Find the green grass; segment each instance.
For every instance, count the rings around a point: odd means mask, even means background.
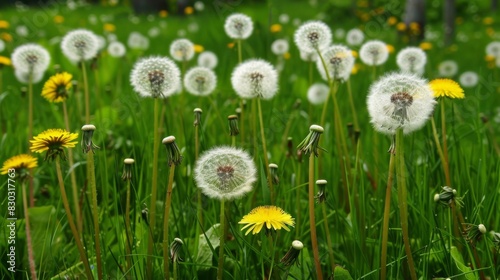
[[[219,202],[202,197],[204,222],[197,221],[197,190],[193,177],[195,156],[193,108],[203,109],[200,131],[200,148],[202,152],[216,146],[231,144],[226,117],[239,108],[239,101],[230,84],[231,73],[237,62],[237,50],[226,45],[232,42],[223,31],[224,18],[230,13],[216,14],[208,2],[205,12],[185,17],[138,16],[140,24],[131,24],[129,7],[84,6],[73,12],[63,8],[35,8],[20,12],[11,7],[0,11],[0,18],[9,21],[14,39],[0,55],[8,56],[16,46],[26,42],[37,42],[48,49],[52,57],[51,66],[58,64],[81,82],[81,71],[63,56],[55,39],[78,26],[103,34],[103,23],[115,24],[117,39],[125,44],[130,31],[139,31],[145,35],[152,26],[160,28],[160,36],[151,39],[150,47],[144,54],[130,49],[124,59],[113,59],[104,50],[98,61],[97,71],[89,71],[92,122],[97,128],[93,141],[102,148],[95,153],[96,178],[104,274],[107,279],[144,279],[148,236],[152,233],[156,241],[153,258],[155,279],[161,279],[163,274],[162,243],[163,208],[169,170],[164,146],[160,146],[156,228],[150,231],[140,212],[150,206],[153,144],[153,99],[141,99],[129,84],[129,73],[140,56],[167,55],[170,43],[184,30],[187,38],[218,55],[218,85],[210,100],[183,93],[162,101],[162,137],[174,135],[184,158],[175,171],[169,229],[170,243],[176,236],[185,241],[180,253],[179,279],[214,279],[216,274],[219,237],[208,229],[219,222]],[[366,34],[368,38],[383,40],[395,46],[396,52],[406,45],[393,28],[384,24],[387,15],[375,16],[365,23],[350,15],[349,5],[332,6],[324,3],[314,7],[299,1],[288,3],[276,1],[271,4],[247,3],[231,8],[252,17],[256,23],[253,35],[243,43],[243,58],[262,58],[274,63],[278,60],[269,49],[274,39],[285,38],[290,41],[290,57],[280,74],[279,93],[271,100],[262,102],[266,139],[270,162],[278,164],[280,183],[276,188],[276,204],[298,220],[294,230],[276,232],[274,277],[284,276],[288,269],[277,263],[296,238],[305,244],[299,258],[300,266],[290,267],[288,279],[315,279],[308,219],[307,158],[299,162],[295,156],[286,157],[287,147],[282,145],[282,137],[293,137],[293,155],[296,145],[306,136],[311,123],[319,123],[322,107],[310,105],[306,97],[308,85],[308,64],[300,60],[298,50],[293,43],[293,19],[310,20],[323,11],[327,23],[333,29],[368,28],[372,23],[380,28]],[[457,27],[457,33],[468,37],[467,41],[459,42],[450,47],[440,47],[440,22],[433,20],[428,28],[439,35],[429,51],[425,79],[437,78],[437,65],[444,59],[456,59],[461,72],[468,70],[476,71],[482,76],[479,85],[465,91],[465,100],[447,100],[446,113],[452,186],[463,199],[462,213],[467,223],[485,225],[488,230],[499,231],[500,159],[492,144],[500,140],[500,131],[494,118],[500,104],[497,68],[489,69],[484,59],[484,48],[491,40],[481,20],[487,13],[482,3],[475,19],[470,12],[461,15],[466,21]],[[380,135],[376,144],[366,108],[366,97],[371,81],[371,68],[361,66],[360,71],[350,78],[361,133],[359,147],[347,139],[348,153],[355,182],[346,194],[343,189],[334,133],[333,105],[331,100],[320,145],[326,149],[317,160],[315,179],[328,179],[326,210],[336,264],[345,268],[354,279],[379,279],[385,188],[388,172],[390,138]],[[418,276],[422,278],[480,279],[478,270],[465,274],[474,259],[466,242],[460,235],[450,237],[457,250],[450,250],[449,208],[436,204],[432,199],[446,183],[429,122],[424,128],[405,137],[405,154],[410,240]],[[38,155],[39,165],[34,172],[36,207],[29,209],[38,279],[83,276],[84,271],[65,214],[58,188],[54,162],[43,162],[43,156]],[[261,262],[268,269],[271,262],[270,254],[261,248],[269,242],[263,233],[245,236],[237,222],[254,207],[270,203],[264,168],[263,148],[249,137],[239,146],[253,154],[260,175],[253,191],[241,199],[226,203],[230,239],[226,240],[224,279],[262,279]],[[3,67],[3,88],[0,94],[0,161],[28,151],[27,130],[27,100],[10,67]],[[7,272],[7,176],[2,176],[0,195],[0,274],[3,279],[27,279],[29,274],[20,185],[17,183],[17,274]],[[75,167],[62,162],[67,192],[71,192],[69,172],[75,172],[79,188],[83,193],[83,241],[96,273],[90,190],[86,177],[86,158],[78,144],[74,149]],[[390,215],[387,269],[389,279],[408,279],[397,204],[397,184],[393,185]],[[50,104],[39,95],[43,85],[41,81],[34,86],[34,135],[50,128],[63,128],[62,106]],[[122,181],[123,160],[128,157],[134,158],[131,201],[132,251],[134,265],[131,271],[125,271],[125,210],[126,182]],[[494,279],[499,276],[498,247],[494,248],[491,235],[487,234],[475,246],[484,274]],[[83,90],[80,85],[67,102],[72,132],[79,132],[84,122]],[[321,205],[315,205],[320,258],[325,279],[333,273],[329,260]],[[353,121],[348,99],[346,84],[341,84],[337,96],[341,115],[345,123]],[[198,225],[211,241],[200,249],[205,262],[201,264],[193,254]],[[290,20],[278,34],[269,33],[269,26],[276,22],[280,13],[290,14]],[[31,33],[27,39],[14,34],[18,25],[26,25]],[[382,69],[386,72],[397,70],[394,52]],[[52,18],[59,13],[65,17],[64,24],[54,24]],[[438,105],[434,117],[440,132],[440,110]],[[188,32],[188,24],[198,24],[199,32]],[[313,81],[320,83],[321,79],[314,65]],[[99,18],[95,26],[88,21],[90,14]],[[356,211],[346,212],[352,202],[357,203]],[[56,72],[50,67],[43,82]],[[283,135],[289,120],[292,124],[288,135]],[[245,123],[246,135],[251,136],[250,123]],[[299,108],[293,108],[297,98],[303,101]],[[250,112],[252,102],[248,101],[245,111]],[[346,43],[341,39],[334,39],[335,43]],[[490,122],[483,122],[481,116],[487,117]]]

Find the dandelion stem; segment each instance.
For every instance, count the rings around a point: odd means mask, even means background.
[[[300,235],[300,231],[301,219],[302,219],[301,214],[301,196],[302,198],[301,191],[301,180],[302,166],[301,162],[298,162],[297,172],[296,191],[296,220],[295,235],[295,239],[299,239]]]
[[[314,199],[314,155],[310,153],[309,158],[309,180],[308,184],[309,204],[309,218],[311,239],[314,259],[315,267],[317,275],[317,280],[322,280],[323,278],[320,262],[319,256],[319,252],[317,240],[316,226],[314,209],[315,204]]]
[[[218,261],[217,278],[218,280],[222,280],[223,278],[224,256],[224,251],[225,237],[226,239],[225,232],[225,200],[221,198],[220,203],[220,222],[219,231],[221,235],[220,236],[219,252]]]
[[[33,133],[33,75],[34,74],[30,73],[28,79],[28,105],[29,109],[28,124],[28,141],[32,139]],[[32,176],[30,176],[29,191],[29,203],[30,207],[34,207],[34,191],[33,180]],[[30,170],[30,175],[31,175],[31,171]]]
[[[443,169],[445,174],[445,178],[447,183],[449,187],[452,187],[448,184],[449,180],[449,176],[447,164],[448,166],[448,164],[444,156],[443,150],[439,141],[439,137],[437,132],[436,125],[434,119],[435,118],[431,118],[431,123],[433,134],[434,139],[436,144],[436,148],[439,156],[443,165]]]
[[[164,208],[164,213],[163,236],[163,248],[164,270],[164,279],[170,279],[169,275],[170,271],[169,270],[170,259],[169,254],[169,239],[168,241],[169,233],[169,226],[168,228],[172,196],[172,191],[173,183],[175,168],[175,163],[170,166],[169,178]]]
[[[238,55],[238,63],[241,64],[242,62],[242,53],[241,40],[237,40],[236,43],[237,43]]]
[[[274,188],[273,184],[269,167],[269,162],[267,150],[266,140],[265,136],[263,119],[262,115],[261,102],[260,98],[257,98],[258,110],[261,137],[264,155],[265,164],[265,168],[267,175],[268,187],[269,185],[271,196],[270,194],[271,200],[271,204],[274,204]]]
[[[328,217],[326,209],[326,203],[324,202],[322,203],[321,204],[324,221],[324,225],[327,242],[329,258],[331,269],[330,271],[334,271],[335,267],[333,248],[330,232],[330,228],[328,222]]]
[[[272,233],[270,233],[266,236],[268,236],[269,245],[270,245],[271,258],[271,262],[270,266],[269,275],[268,279],[273,279],[272,276],[273,269],[275,260],[275,249],[278,237],[275,237],[277,238],[273,240]]]
[[[358,121],[356,108],[354,104],[350,79],[348,79],[346,83],[347,83],[347,87],[349,99],[349,101],[353,117],[353,119],[355,131],[359,131],[359,125]]]
[[[126,202],[125,217],[125,221],[127,240],[126,248],[127,258],[126,256],[127,264],[127,272],[131,272],[132,266],[132,257],[131,252],[132,236],[131,232],[130,213],[130,198],[131,194],[130,185],[131,184],[129,179],[127,180],[126,193]]]
[[[96,258],[98,275],[98,279],[103,279],[102,262],[101,250],[100,245],[100,234],[98,214],[97,195],[95,175],[94,164],[94,155],[93,151],[87,153],[87,176],[90,186],[92,197],[92,211],[94,226],[94,235],[96,251]]]
[[[389,222],[390,217],[391,195],[392,188],[394,175],[394,169],[395,155],[394,151],[391,151],[389,162],[389,166],[387,184],[386,189],[384,210],[383,223],[382,239],[381,250],[381,266],[380,279],[386,279],[387,261],[388,238]]]
[[[199,226],[196,227],[195,244],[194,253],[195,258],[198,254],[199,238],[200,232],[203,227],[203,215],[202,200],[202,196],[201,189],[197,187],[197,217],[199,225]],[[197,124],[199,125],[195,125],[195,162],[198,160],[199,156],[199,126],[201,125]],[[175,269],[175,265],[174,263],[174,267]]]
[[[83,79],[84,92],[85,98],[85,121],[87,124],[90,123],[90,105],[89,94],[88,81],[85,64],[84,61],[82,61],[80,62],[81,66]]]
[[[400,128],[396,130],[396,174],[398,190],[398,204],[400,212],[400,216],[403,238],[408,267],[410,275],[412,280],[417,280],[415,268],[412,254],[410,246],[409,234],[408,229],[408,210],[407,199],[406,176],[406,172],[404,158],[403,134],[403,130]]]
[[[94,279],[92,274],[88,260],[83,245],[81,241],[71,213],[67,196],[64,184],[60,165],[60,161],[59,157],[56,157],[56,169],[61,196],[68,220],[69,225],[76,243],[80,256],[82,262],[84,267],[87,279]]]
[[[26,192],[26,186],[24,182],[23,182],[21,186],[22,190],[23,208],[25,219],[26,241],[27,245],[28,257],[29,267],[31,279],[36,280],[37,278],[36,272],[35,259],[34,255],[31,235],[30,224],[28,206],[28,202]]]
[[[444,98],[442,98],[441,101],[441,121],[443,149],[443,166],[445,170],[445,174],[447,186],[451,186],[451,181],[449,169],[448,147],[447,142],[446,126],[445,113],[445,109]]]

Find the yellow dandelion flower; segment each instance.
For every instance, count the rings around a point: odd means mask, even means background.
[[[354,50],[351,50],[352,56],[355,58],[359,57],[358,56],[358,52]]]
[[[234,47],[235,43],[233,42],[229,43],[228,42],[227,47],[231,49]]]
[[[1,32],[0,39],[1,39],[7,42],[12,42],[13,38],[11,34],[4,32],[2,34]]]
[[[203,46],[198,44],[194,44],[194,50],[196,53],[200,53],[204,51],[204,47]]]
[[[387,23],[391,26],[395,25],[398,21],[398,19],[396,17],[392,16],[388,18]]]
[[[490,27],[486,29],[486,32],[488,36],[493,37],[495,34],[495,30],[492,28]]]
[[[60,24],[64,22],[64,17],[60,15],[56,15],[53,19],[53,20],[56,24]]]
[[[486,55],[485,57],[485,61],[488,62],[494,62],[496,60],[495,56],[491,55]]]
[[[21,174],[25,172],[27,170],[37,167],[37,158],[27,154],[21,154],[12,157],[6,160],[3,165],[0,171],[2,175],[6,174],[10,171],[8,170],[14,169],[16,174]]]
[[[432,43],[428,42],[422,42],[422,44],[421,42],[419,46],[422,50],[426,51],[424,50],[428,50],[432,49],[433,46]]]
[[[9,28],[10,25],[9,22],[8,22],[4,20],[0,20],[0,29],[5,29]]]
[[[365,8],[369,7],[369,5],[368,1],[364,0],[360,1],[358,1],[357,4],[357,6],[361,8]]]
[[[30,140],[31,145],[30,149],[32,152],[41,153],[47,151],[45,159],[54,160],[58,156],[62,156],[64,159],[64,147],[69,148],[75,147],[77,141],[73,141],[78,138],[78,133],[71,133],[65,130],[61,129],[49,129],[34,137],[33,140]]]
[[[483,20],[483,24],[486,25],[491,25],[494,21],[495,20],[491,17],[485,17]]]
[[[194,10],[193,7],[189,6],[188,6],[184,9],[184,13],[187,15],[189,15],[193,14]]]
[[[252,230],[252,234],[256,234],[260,232],[265,224],[267,230],[273,229],[276,230],[283,228],[289,232],[288,226],[294,226],[294,218],[289,214],[280,208],[275,206],[260,206],[255,208],[248,214],[243,217],[239,223],[240,224],[246,224],[241,230],[248,228],[245,234],[246,236]]]
[[[9,66],[11,65],[11,61],[10,58],[4,56],[0,56],[0,66]]]
[[[360,64],[356,63],[356,65],[355,63],[351,70],[351,74],[353,75],[357,74],[360,68]]]
[[[283,54],[283,58],[286,60],[289,60],[291,56],[289,52],[287,52]]]
[[[368,13],[362,13],[360,17],[363,22],[366,22],[370,20],[371,18],[370,14]]]
[[[396,29],[399,31],[401,31],[401,32],[406,30],[406,24],[404,22],[400,22],[396,25]]]
[[[66,72],[62,72],[64,73],[59,73],[49,78],[49,79],[44,85],[41,95],[50,102],[56,103],[65,101],[67,99],[69,90],[72,86],[72,75]]]
[[[116,30],[116,26],[113,24],[109,23],[105,23],[103,27],[103,29],[107,32],[114,32]]]
[[[395,49],[393,45],[387,44],[386,47],[389,53],[394,53]]]
[[[282,26],[279,24],[273,24],[272,26],[271,24],[270,31],[273,33],[277,33],[281,31],[282,30]]]
[[[450,79],[435,79],[430,82],[429,85],[434,93],[434,97],[445,97],[462,99],[466,96],[464,96],[464,92],[463,90],[458,83]]]
[[[414,31],[420,30],[420,26],[419,23],[415,22],[411,22],[409,25],[409,28]]]
[[[162,10],[159,12],[159,16],[163,18],[167,17],[168,16],[168,12],[166,10]]]

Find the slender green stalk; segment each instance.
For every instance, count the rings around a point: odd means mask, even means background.
[[[149,214],[149,223],[151,232],[154,232],[156,219],[156,207],[157,193],[158,171],[158,152],[160,140],[158,131],[159,129],[159,105],[160,100],[156,97],[154,100],[154,132],[153,155],[153,160],[152,183],[151,198]],[[148,278],[153,278],[152,263],[153,251],[154,243],[153,234],[150,234],[149,236],[147,256],[146,265],[146,272]]]
[[[452,259],[451,251],[452,253],[451,249],[453,245],[453,234],[452,230],[453,226],[452,227],[453,221],[452,214],[453,210],[454,209],[450,207],[448,213],[448,241],[449,245],[448,246],[450,256]]]
[[[329,271],[334,271],[335,267],[334,255],[333,250],[333,244],[331,238],[330,229],[328,221],[328,217],[326,209],[326,204],[324,201],[321,205],[324,221],[324,227],[327,240],[327,246],[331,270]]]
[[[357,115],[356,107],[354,104],[350,79],[348,79],[346,83],[347,83],[347,87],[349,99],[349,101],[353,117],[354,127],[356,131],[359,131],[359,125]]]
[[[90,123],[90,101],[89,94],[88,81],[85,64],[84,61],[82,61],[80,62],[81,66],[83,79],[83,83],[85,99],[85,121],[87,124]]]
[[[319,256],[319,251],[318,246],[316,229],[315,214],[314,210],[315,206],[314,197],[314,155],[310,153],[309,160],[309,181],[308,185],[309,203],[309,215],[310,231],[314,261],[316,271],[318,280],[322,280],[323,278],[320,261]]]
[[[31,278],[29,278],[35,280],[37,279],[36,270],[35,260],[32,242],[31,232],[30,228],[30,224],[28,208],[28,203],[26,191],[26,186],[24,182],[23,182],[21,186],[22,190],[23,208],[24,213],[25,217],[26,242],[27,244],[28,257],[29,269]]]
[[[258,110],[261,137],[264,155],[265,167],[267,178],[268,185],[270,189],[271,204],[274,204],[274,194],[275,196],[274,188],[269,167],[269,162],[267,150],[266,140],[265,136],[263,119],[262,115],[261,102],[260,98],[257,98]]]
[[[406,170],[404,158],[403,131],[400,127],[396,133],[396,174],[398,190],[398,203],[404,244],[407,261],[408,266],[410,275],[412,280],[417,280],[416,272],[412,254],[410,246],[409,234],[408,229],[408,210],[407,199],[406,176]]]
[[[238,53],[238,63],[241,64],[242,62],[242,49],[241,44],[242,44],[241,40],[238,40],[236,41]]]
[[[178,278],[178,263],[176,260],[173,264],[173,276],[174,280],[177,280]]]
[[[130,200],[131,194],[130,185],[130,181],[128,178],[127,182],[126,191],[126,201],[125,216],[126,236],[127,234],[126,250],[127,272],[131,274],[132,266],[132,257],[131,252],[132,252],[131,248],[132,240],[131,228],[130,217]]]
[[[448,147],[447,142],[446,126],[445,113],[445,102],[444,104],[445,99],[443,97],[441,100],[441,128],[443,146],[443,167],[445,170],[446,184],[451,187],[451,181],[449,167]]]
[[[217,276],[217,280],[222,280],[223,278],[224,262],[224,251],[225,237],[226,239],[225,232],[225,200],[221,198],[220,205],[220,223],[219,230],[221,234],[220,239],[219,250],[218,263]]]
[[[31,73],[29,74],[28,87],[28,111],[29,109],[28,116],[28,142],[32,139],[33,135],[33,80],[33,74]],[[34,207],[34,189],[33,180],[32,176],[30,176],[29,191],[29,203],[30,207]],[[30,175],[32,175],[31,172],[30,170]]]
[[[443,150],[439,141],[439,137],[437,132],[436,125],[434,119],[435,118],[431,118],[431,123],[432,129],[437,151],[443,165],[443,168],[447,185],[451,187],[448,183],[450,179],[449,176],[449,172],[448,163],[445,158],[444,155]]]
[[[93,151],[87,153],[87,177],[90,184],[91,193],[92,197],[92,213],[94,225],[94,236],[96,251],[96,258],[98,275],[98,279],[103,279],[102,262],[101,250],[100,245],[100,234],[98,213],[97,196],[94,163],[94,156]]]
[[[71,213],[67,196],[64,184],[60,165],[60,161],[59,157],[56,157],[56,169],[61,196],[68,220],[69,225],[76,243],[80,256],[80,260],[82,261],[85,271],[87,279],[94,279],[92,274],[85,250],[81,241]]]
[[[199,224],[196,228],[195,243],[194,251],[194,255],[196,258],[198,254],[199,238],[201,231],[202,226],[203,228],[203,215],[202,200],[202,196],[201,189],[197,187],[197,217]],[[199,124],[195,126],[195,162],[198,160],[199,156]],[[174,267],[175,269],[175,264]]]
[[[275,258],[275,250],[278,237],[275,238],[273,242],[273,237],[271,233],[267,234],[267,235],[270,246],[271,258],[271,262],[270,266],[269,275],[268,279],[273,279],[272,276],[274,266]]]
[[[170,279],[169,275],[170,273],[169,266],[170,262],[169,251],[169,239],[168,241],[169,233],[169,226],[168,228],[172,196],[172,191],[174,175],[176,165],[172,164],[170,167],[169,178],[164,208],[164,212],[163,235],[163,249],[164,271],[164,279]]]
[[[296,178],[296,220],[295,235],[295,239],[299,239],[300,235],[300,226],[302,221],[301,208],[301,203],[300,203],[302,195],[301,192],[301,180],[302,166],[300,162],[298,162],[297,174]]]
[[[386,189],[384,209],[383,224],[382,236],[381,253],[381,266],[380,279],[386,279],[387,263],[388,236],[389,224],[390,215],[391,197],[391,193],[393,182],[394,174],[394,170],[395,154],[393,150],[390,155],[389,166],[387,184]]]

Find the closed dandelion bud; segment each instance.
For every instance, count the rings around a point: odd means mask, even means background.
[[[192,59],[195,53],[194,46],[194,45],[190,40],[186,39],[178,39],[174,41],[173,41],[170,46],[170,54],[174,60],[179,61],[188,61]]]
[[[469,242],[474,243],[480,240],[486,232],[486,227],[482,224],[477,225],[471,224],[466,224],[464,235],[465,239]]]
[[[307,97],[309,102],[314,105],[318,105],[322,104],[327,100],[330,90],[330,89],[326,84],[320,83],[316,83],[312,85],[308,89],[307,93]]]
[[[457,194],[456,190],[451,188],[447,186],[443,186],[442,189],[441,193],[435,195],[434,199],[435,201],[440,203],[445,206],[449,206],[452,201],[456,201],[454,202],[459,206],[463,205],[462,204],[462,198],[458,197]]]
[[[231,78],[232,87],[241,98],[248,99],[258,97],[264,99],[270,99],[278,92],[278,74],[275,68],[271,64],[266,61],[258,59],[252,59],[244,62],[237,66],[233,71]]]
[[[197,186],[207,196],[221,200],[231,200],[242,197],[253,189],[253,184],[257,179],[257,171],[251,156],[243,150],[231,147],[222,146],[207,151],[197,160],[194,172]]]
[[[180,86],[180,71],[176,64],[171,59],[160,57],[150,57],[141,60],[135,64],[130,77],[131,83],[135,91],[139,93],[143,97],[150,97],[157,98],[161,97],[165,98],[174,94]]]
[[[389,56],[389,51],[388,51],[386,43],[378,40],[372,40],[365,43],[361,48],[359,54],[362,61],[366,64],[370,66],[375,66],[384,64],[387,60]]]
[[[289,158],[293,156],[293,141],[292,137],[288,137],[287,140],[287,150],[286,157]]]
[[[314,154],[317,158],[318,154],[319,156],[318,149],[325,151],[323,148],[319,147],[319,140],[321,135],[324,131],[323,127],[322,127],[318,125],[311,125],[309,134],[306,137],[297,147],[298,150],[304,153],[309,155]]]
[[[239,107],[235,109],[236,116],[239,118],[241,118],[241,111],[242,113],[241,107],[240,109]]]
[[[279,179],[278,172],[278,165],[272,163],[268,165],[270,166],[269,167],[270,173],[272,179],[273,185],[278,185],[280,181]]]
[[[61,66],[58,64],[56,64],[52,67],[54,67],[54,71],[57,73],[60,73],[61,71]]]
[[[224,27],[226,33],[230,38],[239,40],[246,39],[252,34],[253,30],[253,23],[251,18],[246,15],[242,14],[232,14],[227,18],[225,22]]]
[[[16,77],[18,71],[21,73],[32,74],[35,76],[42,76],[48,67],[51,59],[49,53],[46,49],[39,45],[35,44],[26,44],[18,47],[14,50],[11,56],[11,62],[13,66],[16,70]]]
[[[211,94],[214,90],[216,86],[217,82],[217,78],[215,74],[211,69],[203,67],[195,67],[186,72],[184,79],[184,85],[186,90],[190,93],[194,95],[201,96],[205,96]]]
[[[92,32],[88,30],[82,29],[77,29],[66,34],[61,42],[61,48],[63,53],[66,57],[72,61],[77,62],[89,60],[95,57],[99,49],[99,42],[97,36]]]
[[[319,190],[316,196],[315,196],[317,203],[321,203],[325,201],[326,199],[326,193],[325,188],[326,190],[327,181],[325,180],[317,180],[316,183],[317,187],[318,185]]]
[[[376,130],[387,135],[394,135],[397,129],[401,128],[405,134],[410,133],[423,127],[426,122],[432,114],[436,101],[434,100],[433,93],[425,80],[415,75],[407,73],[390,73],[381,78],[371,86],[367,100],[368,110],[371,118],[371,122]]]
[[[120,42],[116,41],[112,42],[108,45],[107,50],[110,56],[117,58],[123,57],[126,53],[126,48],[124,44]]]
[[[283,39],[278,39],[274,41],[271,46],[271,50],[275,55],[279,56],[283,55],[288,52],[289,48],[289,45],[287,40]]]
[[[300,252],[303,248],[303,244],[302,242],[298,240],[294,240],[290,248],[285,255],[280,261],[284,266],[290,266],[296,263],[298,264],[296,265],[300,265],[298,261],[298,257],[300,253]]]
[[[71,81],[73,90],[74,93],[78,91],[78,82],[77,80],[73,80]]]
[[[452,77],[456,75],[458,71],[458,65],[455,61],[451,60],[447,60],[442,62],[438,65],[438,69],[439,75],[441,77],[449,78]]]
[[[407,47],[398,52],[396,60],[397,64],[402,71],[417,74],[423,73],[424,67],[427,61],[427,56],[423,50],[417,47]]]
[[[182,247],[182,245],[184,245],[183,241],[179,238],[175,238],[173,242],[170,245],[170,260],[174,263],[184,261],[180,258],[179,254]]]
[[[23,98],[26,96],[27,92],[27,87],[21,87],[20,89],[20,93]]]
[[[347,48],[343,46],[339,45],[335,45],[323,50],[322,55],[325,64],[324,66],[321,59],[316,60],[317,67],[322,77],[326,81],[328,81],[328,76],[333,80],[338,81],[344,82],[348,80],[350,76],[352,69],[354,65],[354,58],[351,51]],[[327,75],[326,71],[329,71]]]
[[[459,83],[464,87],[470,88],[475,86],[477,85],[479,81],[479,77],[478,74],[472,71],[469,71],[462,73],[459,78]]]
[[[94,149],[99,149],[99,147],[94,144],[92,140],[92,137],[94,132],[96,128],[95,126],[91,124],[87,124],[87,125],[82,126],[81,131],[82,129],[82,142],[81,140],[82,149],[84,153],[89,153],[87,152],[91,151],[95,153]]]
[[[486,231],[486,227],[482,224],[479,224],[478,227],[479,231],[483,234],[485,234],[487,230]]]
[[[205,51],[201,53],[200,53],[197,60],[198,66],[207,67],[205,68],[213,69],[217,66],[218,62],[218,59],[214,52],[209,51]]]
[[[181,155],[180,151],[175,141],[175,137],[173,136],[168,136],[163,139],[162,142],[166,147],[167,153],[167,160],[169,167],[173,164],[177,165],[176,166],[180,164],[183,158]]]
[[[125,182],[126,180],[130,181],[132,177],[132,166],[134,163],[135,162],[134,159],[130,158],[126,158],[124,161],[124,167],[123,172],[121,177]]]
[[[231,115],[227,117],[229,118],[228,119],[230,136],[235,136],[239,135],[238,120],[238,116],[236,115]]]
[[[331,29],[324,23],[320,21],[310,21],[303,24],[295,31],[294,36],[294,41],[298,48],[301,52],[310,53],[315,53],[327,47],[331,44],[332,40],[332,36]]]
[[[194,121],[193,125],[195,126],[199,126],[201,123],[201,121],[202,109],[198,108],[195,108],[194,111]]]
[[[355,28],[350,30],[349,30],[346,35],[346,41],[348,45],[353,46],[357,46],[361,45],[364,39],[364,33],[359,29]]]

